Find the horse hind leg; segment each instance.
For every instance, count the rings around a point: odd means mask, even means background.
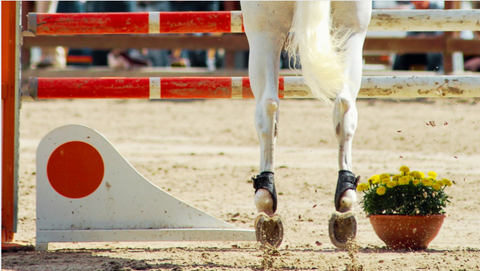
[[[255,193],[254,201],[259,214],[255,222],[257,240],[263,244],[267,244],[278,247],[283,239],[283,225],[280,218],[275,214],[277,207],[277,197],[274,180],[274,153],[279,115],[279,108],[278,87],[280,54],[290,26],[293,13],[293,3],[267,2],[251,2],[247,1],[241,3],[245,25],[245,31],[250,45],[249,68],[250,82],[256,103],[255,116],[255,123],[260,143],[260,174],[253,178]]]
[[[350,36],[346,41],[345,75],[349,80],[344,83],[342,88],[336,97],[333,118],[335,133],[339,144],[338,161],[340,171],[338,177],[334,200],[337,213],[333,214],[329,224],[330,239],[334,245],[341,248],[345,248],[349,240],[354,239],[356,235],[356,221],[353,213],[353,209],[357,201],[356,192],[356,185],[359,179],[352,172],[352,143],[354,134],[357,127],[358,114],[355,102],[357,96],[360,88],[362,76],[362,50],[367,28],[370,21],[371,13],[371,2],[355,1],[357,2],[334,2],[332,5],[333,13],[333,23],[350,28],[352,32]]]
[[[260,174],[252,178],[255,190],[254,202],[257,208],[258,215],[255,221],[256,236],[258,241],[264,245],[270,245],[278,248],[283,240],[283,224],[279,216],[275,214],[277,207],[277,196],[274,179],[274,154],[275,142],[277,134],[278,112],[278,98],[267,94],[264,99],[257,103],[255,118],[255,122],[260,142],[261,155]]]

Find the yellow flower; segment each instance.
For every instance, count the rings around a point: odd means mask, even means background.
[[[410,181],[413,178],[410,176],[404,176],[400,178],[398,182],[399,185],[408,185]]]
[[[384,195],[386,191],[386,188],[383,186],[381,186],[376,189],[376,193],[379,195]]]
[[[379,175],[373,175],[369,180],[368,178],[368,182],[371,184],[375,184],[380,182],[380,180]]]
[[[433,171],[430,171],[426,174],[429,174],[427,175],[433,179],[435,179],[437,175],[437,173]]]
[[[398,179],[402,176],[400,175],[394,175],[392,178],[393,181],[398,181]]]
[[[388,189],[389,188],[392,188],[396,186],[397,184],[397,182],[393,181],[389,181],[387,184]]]
[[[418,179],[422,178],[420,172],[416,171],[412,171],[414,172],[411,172],[408,174],[414,178],[417,178]]]
[[[411,182],[415,185],[418,185],[420,183],[420,179],[415,179]]]
[[[419,172],[420,176],[420,180],[421,179],[425,178],[425,174],[423,172]]]
[[[442,182],[445,183],[443,184],[450,187],[452,185],[452,181],[451,181],[448,179],[444,178],[443,180],[442,178]]]
[[[433,189],[438,191],[439,190],[441,189],[442,185],[439,183],[437,182],[433,184],[432,187]]]
[[[404,173],[405,174],[409,172],[409,167],[405,166],[401,166],[399,170],[399,171]]]
[[[444,186],[445,185],[442,180],[439,180],[435,181],[435,184],[439,184],[440,186]]]
[[[387,184],[390,180],[390,178],[386,178],[382,179],[382,184]]]
[[[390,174],[384,173],[379,176],[380,180],[382,180],[386,178],[390,179]]]
[[[360,183],[357,187],[357,191],[361,192],[368,189],[369,188],[369,184],[367,183]]]
[[[425,178],[422,180],[422,184],[425,186],[432,186],[433,182],[434,181],[430,178]]]

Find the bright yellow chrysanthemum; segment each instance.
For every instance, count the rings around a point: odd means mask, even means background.
[[[452,185],[452,181],[451,181],[448,179],[444,178],[443,180],[442,178],[442,182],[445,183],[443,184],[450,187]]]
[[[369,188],[369,184],[367,183],[360,183],[357,187],[357,191],[361,192],[367,190]]]
[[[434,179],[437,177],[437,173],[433,171],[430,171],[426,174],[428,174],[428,176]]]
[[[434,181],[430,178],[425,178],[422,180],[422,184],[425,186],[432,186],[433,182]]]
[[[420,180],[421,179],[425,178],[425,174],[423,172],[419,172],[420,176]]]
[[[433,189],[438,191],[439,190],[441,189],[442,185],[439,183],[437,182],[433,184],[432,187]]]
[[[379,195],[384,195],[386,191],[386,188],[383,186],[381,186],[376,189],[376,193]]]
[[[383,178],[381,182],[383,183],[381,184],[387,184],[390,180],[390,178],[385,178],[384,179]]]
[[[410,181],[412,178],[412,176],[404,176],[400,178],[399,177],[398,184],[401,185],[408,185]]]
[[[420,173],[421,172],[415,171],[411,172],[408,174],[414,178],[418,178],[417,179],[423,178]]]
[[[386,178],[390,178],[390,174],[384,173],[379,176],[380,180],[382,180]]]
[[[415,185],[417,185],[421,182],[420,179],[415,179],[411,182]]]
[[[397,182],[393,181],[389,181],[387,184],[388,189],[389,188],[392,188],[396,186],[397,184]]]
[[[405,173],[403,174],[407,174],[409,171],[409,167],[405,166],[401,166],[399,170],[399,171]]]
[[[440,186],[444,186],[445,185],[442,180],[437,180],[436,179],[435,184],[439,184]]]
[[[375,184],[380,182],[380,178],[379,175],[374,175],[368,179],[368,182],[371,184]]]
[[[392,178],[393,181],[398,181],[398,179],[402,176],[400,175],[394,175]]]

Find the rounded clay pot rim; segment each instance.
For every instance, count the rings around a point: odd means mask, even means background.
[[[367,215],[368,218],[374,217],[375,218],[383,217],[384,218],[406,218],[404,217],[413,218],[417,218],[434,217],[447,217],[447,215],[445,214],[424,215],[385,215],[381,214],[379,215]]]

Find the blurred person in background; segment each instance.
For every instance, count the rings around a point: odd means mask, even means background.
[[[146,49],[142,49],[142,54],[151,62],[153,66],[158,67],[163,67],[170,66],[170,62],[169,58],[170,54],[170,50],[160,49],[150,49],[144,48]],[[136,4],[136,12],[167,12],[171,11],[171,6],[169,1],[137,1]],[[161,33],[157,35],[162,35]]]
[[[465,56],[464,61],[464,70],[469,71],[476,72],[480,72],[480,56],[478,55],[471,55],[469,56]],[[471,1],[471,8],[474,9],[480,9],[480,1]],[[480,32],[476,31],[478,32],[472,33],[471,39],[476,38],[480,38]]]
[[[150,66],[151,62],[136,49],[124,49],[114,48],[111,50],[92,50],[92,61],[94,66],[108,66],[114,69],[127,69],[135,67],[141,67]],[[87,1],[85,4],[85,12],[135,12],[136,8],[136,1]]]
[[[395,56],[393,65],[392,70],[417,70],[420,66],[422,70],[433,71],[443,71],[443,55],[440,53],[434,52],[436,53],[425,53],[403,54],[399,54]],[[437,4],[439,3],[428,1],[411,1],[411,3],[415,9],[440,9],[443,8]],[[426,32],[407,32],[407,36],[416,37],[438,36],[443,34],[443,32],[433,32],[430,31]]]
[[[171,66],[184,67],[206,67],[210,70],[216,70],[216,61],[215,57],[217,52],[216,49],[200,50],[183,50],[180,48],[172,50],[171,61]],[[171,11],[183,12],[192,11],[220,11],[220,1],[170,1],[171,7]],[[200,36],[204,34],[199,33],[198,33],[192,35]]]
[[[66,68],[66,53],[67,49],[63,47],[58,46],[56,47],[44,47],[40,48],[41,54],[39,62],[32,64],[33,68],[45,68],[49,67],[60,68]],[[63,13],[80,12],[84,12],[84,8],[83,4],[79,1],[35,1],[35,12],[40,13]],[[77,54],[82,52],[76,51],[71,52]]]

